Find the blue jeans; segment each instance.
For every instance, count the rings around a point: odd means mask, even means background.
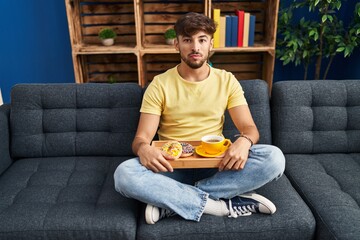
[[[145,203],[148,203],[158,207],[172,210],[187,220],[200,221],[208,197],[215,200],[221,199],[229,199],[233,197],[259,188],[267,183],[280,177],[284,171],[285,165],[285,159],[281,150],[274,146],[257,144],[251,148],[248,160],[243,170],[235,171],[223,171],[219,172],[217,168],[211,169],[174,169],[174,172],[155,173],[142,166],[138,158],[133,158],[125,161],[118,166],[114,174],[115,186],[116,191],[127,197],[136,199]]]

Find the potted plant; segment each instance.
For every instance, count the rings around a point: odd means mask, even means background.
[[[101,40],[103,45],[108,46],[113,45],[114,43],[114,39],[115,39],[117,35],[115,31],[113,29],[109,28],[103,28],[105,29],[101,29],[99,33],[99,37]]]
[[[165,39],[167,44],[172,45],[174,44],[174,41],[176,37],[176,33],[174,29],[172,28],[171,28],[167,30],[166,31],[164,35]]]
[[[296,1],[294,0],[289,7],[282,8],[279,13],[278,33],[276,55],[283,63],[283,65],[293,62],[295,66],[303,64],[304,68],[304,79],[307,79],[309,65],[315,65],[315,70],[314,79],[326,79],[330,68],[334,58],[337,54],[342,53],[344,57],[348,57],[353,53],[354,49],[360,46],[360,3],[355,4],[352,21],[346,26],[340,18],[339,9],[340,11],[342,0],[329,0],[325,1],[313,0],[306,0]],[[308,20],[303,17],[299,20],[295,19],[293,11],[306,8],[308,8],[310,15]],[[327,65],[322,76],[321,78],[322,66],[323,59],[328,59]]]
[[[108,83],[114,84],[112,83],[117,83],[118,82],[115,76],[116,75],[111,74],[107,77]]]

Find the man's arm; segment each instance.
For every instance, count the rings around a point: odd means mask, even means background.
[[[248,105],[243,105],[235,107],[229,109],[229,113],[235,125],[240,132],[245,137],[240,137],[230,146],[223,159],[219,166],[219,170],[238,170],[243,169],[245,165],[248,158],[249,152],[251,145],[257,143],[259,139],[259,133],[257,128],[254,122],[250,111]]]
[[[259,133],[251,114],[250,110],[248,106],[249,105],[242,105],[229,109],[229,113],[237,129],[238,129],[240,133],[246,136],[251,140],[253,144],[257,143],[259,139]],[[245,139],[240,139],[243,140]]]
[[[166,159],[172,160],[174,158],[168,155],[167,155],[155,147],[149,146],[157,130],[160,120],[160,116],[153,114],[141,113],[137,130],[135,137],[132,144],[132,149],[135,155],[139,156],[141,164],[147,168],[155,172],[164,172],[168,171],[172,172],[174,170],[170,164]]]

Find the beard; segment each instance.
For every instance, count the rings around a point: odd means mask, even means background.
[[[181,59],[191,68],[193,69],[197,69],[203,66],[205,62],[207,62],[209,54],[210,56],[210,51],[209,51],[206,57],[203,57],[204,56],[203,55],[197,52],[193,52],[190,54],[199,54],[204,58],[202,58],[202,59],[197,62],[193,61],[190,60],[190,57],[187,57],[185,56],[180,52]]]

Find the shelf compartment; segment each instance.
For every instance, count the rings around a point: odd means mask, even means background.
[[[73,9],[74,7],[74,12],[78,10],[78,17],[74,19],[74,28],[78,30],[77,34],[78,40],[74,45],[80,45],[84,48],[90,45],[98,46],[102,46],[100,39],[98,37],[98,32],[102,29],[108,27],[114,29],[117,34],[117,38],[115,40],[115,45],[118,45],[126,47],[136,47],[136,38],[134,9],[134,5],[133,1],[120,0],[112,1],[88,0],[74,0]]]
[[[77,59],[81,65],[81,69],[83,69],[82,80],[85,83],[89,82],[102,83],[111,83],[130,82],[139,83],[138,79],[138,75],[137,56],[133,54],[93,54],[91,55],[78,55]]]
[[[262,79],[262,74],[264,58],[262,53],[221,53],[217,52],[211,56],[210,61],[213,67],[226,70],[233,73],[235,77],[239,80]]]
[[[259,44],[270,47],[275,47],[276,24],[277,22],[277,14],[273,14],[278,12],[278,1],[274,0],[266,0],[244,1],[232,1],[212,0],[210,8],[209,16],[212,16],[213,9],[220,9],[221,16],[230,15],[235,15],[235,10],[239,9],[244,11],[256,16],[255,31],[255,45]]]
[[[270,70],[272,66],[268,59],[270,55],[268,52],[247,52],[243,53],[235,52],[215,52],[210,58],[213,67],[226,70],[233,73],[235,77],[239,80],[266,79],[263,74],[264,70]],[[180,63],[180,58],[179,53],[170,53],[168,54],[144,54],[143,58],[143,74],[142,79],[144,80],[143,85],[151,82],[155,76],[164,72]]]
[[[144,74],[142,77],[144,81],[144,85],[151,82],[156,75],[163,73],[169,69],[174,67],[180,63],[180,57],[179,53],[175,53],[171,54],[145,54],[142,59],[143,63]]]
[[[140,20],[142,39],[142,47],[163,47],[165,41],[164,36],[164,32],[168,29],[173,27],[178,18],[187,13],[192,12],[205,13],[205,2],[202,0],[195,0],[189,1],[185,0],[173,1],[155,1],[143,0],[145,1],[140,1],[142,6],[140,8],[140,14],[141,18]]]

